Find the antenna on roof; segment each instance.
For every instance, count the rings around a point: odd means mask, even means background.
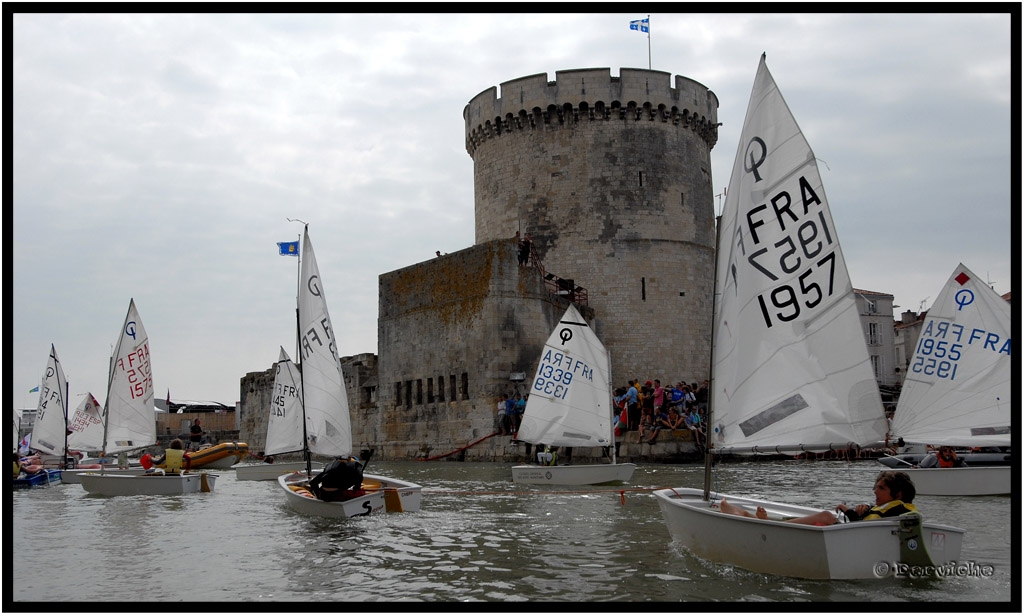
[[[919,312],[923,311],[924,308],[930,296],[922,300],[919,305]]]

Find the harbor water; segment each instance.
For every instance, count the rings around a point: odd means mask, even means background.
[[[639,465],[630,485],[556,488],[512,484],[509,464],[450,462],[372,462],[367,471],[416,482],[424,486],[421,511],[339,520],[303,516],[288,509],[275,481],[237,481],[232,470],[221,470],[213,492],[161,497],[106,497],[89,495],[77,483],[14,491],[7,562],[13,562],[13,603],[6,603],[4,611],[73,611],[72,603],[88,603],[92,610],[129,602],[139,609],[163,611],[162,604],[183,602],[212,603],[249,603],[252,610],[319,610],[340,602],[393,603],[493,603],[491,609],[518,610],[516,603],[587,602],[593,611],[610,610],[596,603],[639,603],[613,609],[643,610],[660,602],[748,603],[742,610],[766,609],[762,603],[871,602],[942,603],[1019,603],[1020,589],[1011,590],[1018,550],[1012,545],[1010,497],[918,497],[915,502],[927,519],[967,529],[960,561],[975,565],[974,572],[937,579],[891,579],[852,581],[812,581],[758,574],[702,561],[672,542],[651,489],[668,486],[702,486],[703,465]],[[714,469],[715,489],[819,507],[872,501],[873,478],[882,467],[875,462],[805,461],[723,463]],[[411,604],[397,610],[423,610]]]

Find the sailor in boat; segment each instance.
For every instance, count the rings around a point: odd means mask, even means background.
[[[363,471],[362,466],[355,457],[347,456],[339,456],[324,468],[319,474],[309,481],[308,487],[311,493],[319,499],[327,502],[347,500],[365,495],[366,491],[362,489]]]
[[[15,479],[22,472],[28,475],[33,475],[46,470],[42,462],[39,453],[35,452],[25,457],[21,457],[18,452],[14,452],[14,460],[16,464]]]
[[[546,446],[544,451],[538,451],[537,456],[537,461],[539,465],[554,466],[557,462],[557,453],[553,451],[550,446]]]
[[[169,447],[165,451],[163,456],[152,460],[152,465],[161,466],[165,474],[179,474],[183,470],[189,470],[191,460],[185,452],[183,442],[177,438],[170,443]],[[147,474],[152,473],[152,469],[147,468]]]
[[[966,465],[963,459],[959,458],[954,449],[950,446],[940,446],[937,453],[933,451],[923,459],[918,467],[923,468],[928,468],[937,467],[942,468],[965,467]]]
[[[40,462],[38,454],[28,457],[22,458],[16,450],[14,453],[13,479],[18,479],[23,473],[26,475],[33,475],[38,473],[44,471],[44,467]]]
[[[906,472],[882,471],[876,479],[874,487],[876,505],[860,504],[854,507],[848,507],[844,504],[837,505],[834,511],[843,513],[847,521],[868,521],[899,516],[905,514],[919,512],[912,502],[916,494],[916,488]],[[786,522],[810,525],[825,526],[834,524],[839,520],[835,513],[828,511],[821,512],[801,517],[782,519]],[[739,506],[729,503],[723,499],[720,504],[720,510],[725,513],[762,519],[770,518],[765,508],[758,506],[754,515]]]

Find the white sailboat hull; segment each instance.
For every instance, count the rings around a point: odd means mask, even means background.
[[[723,513],[702,500],[703,490],[689,488],[660,489],[654,492],[672,538],[697,556],[719,564],[733,565],[754,572],[809,579],[874,579],[892,576],[900,571],[901,553],[897,519],[836,524],[822,527],[788,523],[781,520],[764,520]],[[959,560],[965,530],[932,523],[923,523],[921,527],[922,539],[935,565],[947,564]],[[816,509],[714,493],[714,502],[724,499],[753,511],[759,506],[766,507],[770,516],[784,518],[821,512]]]
[[[290,508],[302,514],[333,518],[348,518],[382,513],[386,512],[385,494],[382,490],[370,492],[363,496],[340,502],[326,502],[316,498],[306,490],[301,488],[308,484],[308,479],[304,472],[298,472],[279,476],[278,482],[286,497],[286,502]]]
[[[264,463],[237,464],[229,466],[236,471],[236,480],[275,480],[283,474],[287,474],[295,472],[304,472],[307,464],[303,461],[293,461],[291,462],[277,462],[272,464]],[[312,464],[312,472],[320,472],[323,468],[323,464]]]
[[[514,483],[521,484],[574,485],[592,485],[621,482],[628,482],[631,478],[636,466],[630,463],[614,464],[570,465],[555,466],[521,465],[512,467],[512,479]]]
[[[1010,495],[1011,491],[1011,466],[980,466],[978,467],[946,468],[912,468],[900,469],[909,475],[915,486],[917,495],[954,496]]]
[[[177,495],[207,491],[213,491],[217,475],[204,472],[195,474],[168,475],[150,474],[132,475],[108,473],[87,472],[78,477],[84,489],[91,494],[110,496],[153,495]]]
[[[100,469],[71,469],[62,471],[62,479],[64,483],[71,484],[81,484],[80,478],[83,474],[90,473],[100,474]],[[104,474],[131,476],[137,476],[145,473],[146,470],[140,466],[135,468],[121,469],[114,468],[102,470]]]

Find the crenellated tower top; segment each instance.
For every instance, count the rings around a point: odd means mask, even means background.
[[[519,78],[500,84],[501,98],[495,86],[476,95],[464,109],[466,148],[471,157],[482,142],[506,132],[533,129],[546,125],[575,123],[587,121],[659,121],[694,131],[712,148],[717,141],[718,127],[717,117],[718,97],[705,86],[691,79],[676,74],[673,88],[669,72],[640,69],[621,68],[619,77],[612,77],[609,67],[556,71],[556,79],[548,82],[546,72]]]

